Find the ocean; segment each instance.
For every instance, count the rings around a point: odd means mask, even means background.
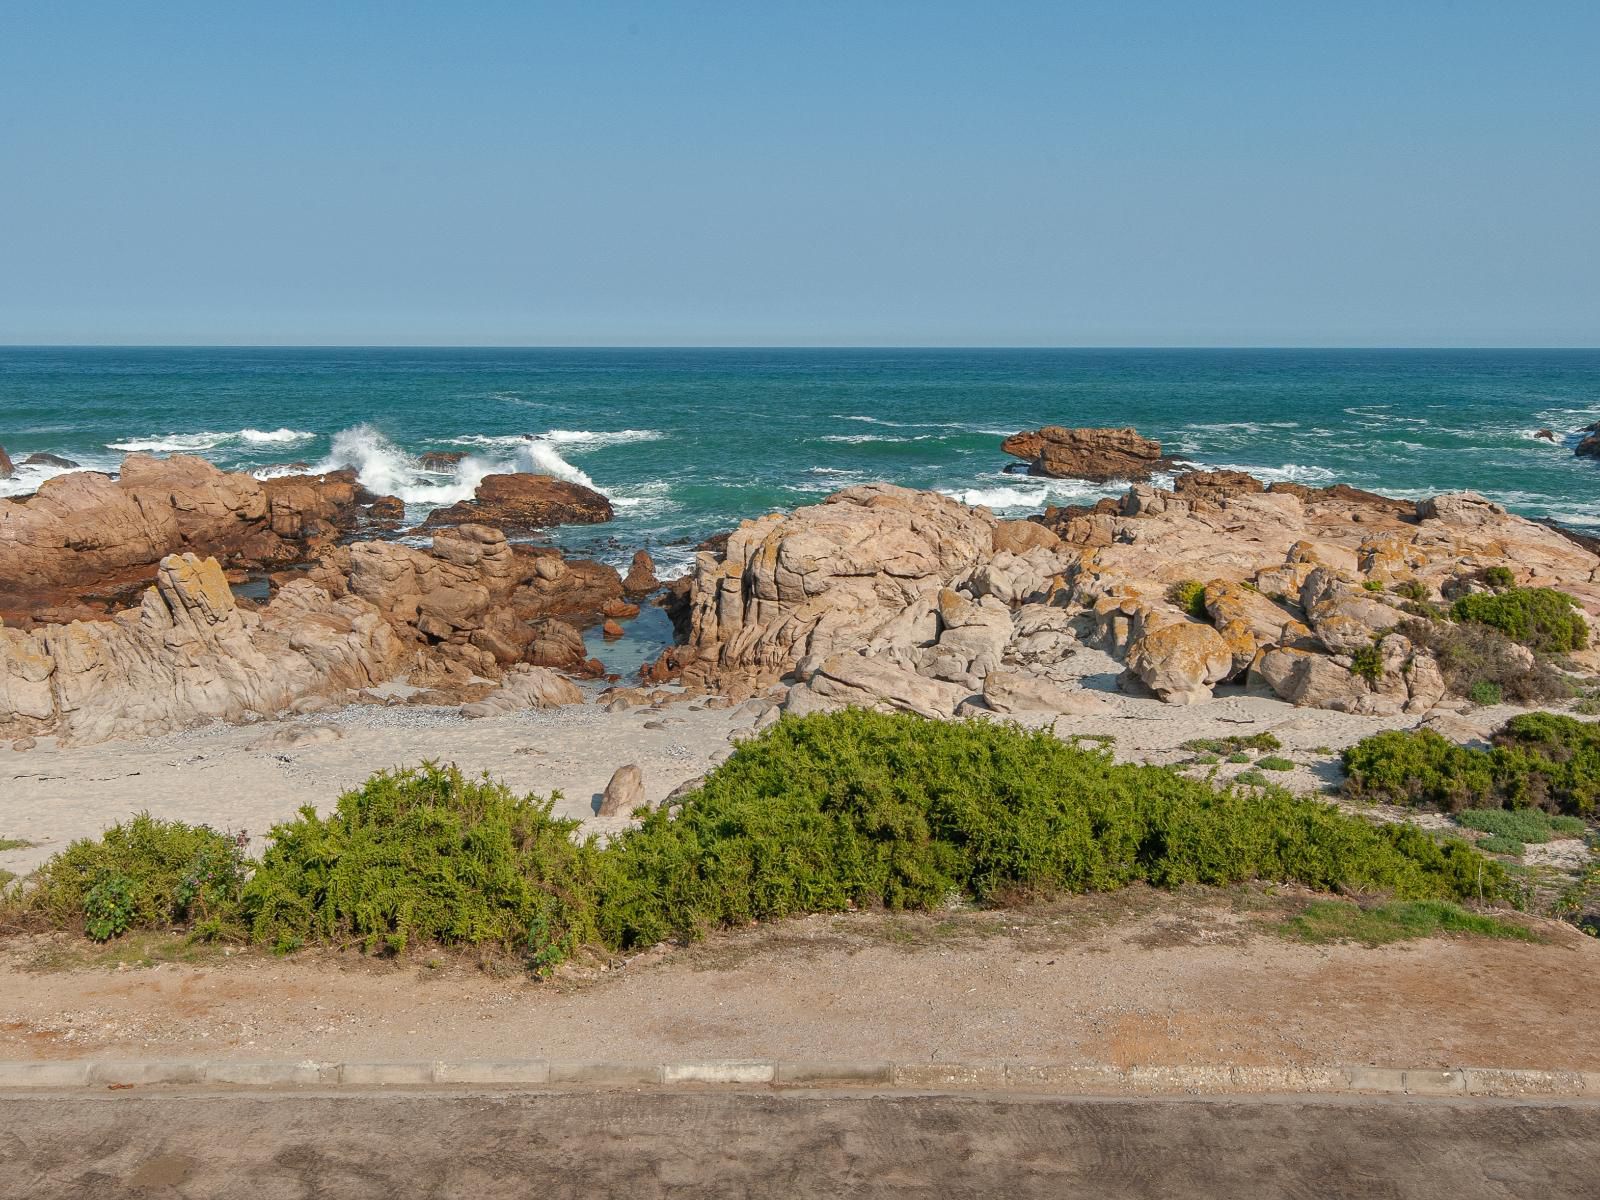
[[[593,486],[611,497],[618,518],[609,525],[555,529],[551,538],[569,550],[624,565],[636,547],[650,548],[666,576],[688,565],[694,543],[747,517],[805,504],[852,483],[878,480],[934,489],[1012,517],[1115,493],[1122,488],[1009,474],[1001,438],[1042,424],[1132,426],[1198,466],[1243,468],[1269,481],[1342,482],[1402,497],[1472,488],[1520,512],[1600,533],[1600,463],[1572,455],[1578,429],[1600,418],[1600,350],[1185,350],[0,348],[0,442],[16,461],[42,450],[108,471],[129,451],[196,453],[226,468],[261,473],[355,465],[369,488],[402,497],[417,520],[432,506],[468,497],[483,473],[537,470]],[[433,449],[469,455],[456,472],[423,471],[417,456]],[[0,495],[26,495],[55,469],[24,466]],[[1534,437],[1548,427],[1556,443]]]

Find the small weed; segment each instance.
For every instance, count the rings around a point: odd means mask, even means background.
[[[35,844],[24,839],[0,838],[0,853],[22,849],[32,848]]]
[[[1471,685],[1468,692],[1468,699],[1478,706],[1492,706],[1501,704],[1503,700],[1502,688],[1498,684],[1485,680],[1481,680]]]
[[[1205,585],[1199,581],[1191,579],[1172,584],[1166,594],[1168,600],[1189,615],[1205,621],[1208,617],[1205,600]]]
[[[1261,769],[1273,771],[1292,771],[1295,767],[1295,763],[1287,758],[1275,755],[1270,755],[1259,759],[1256,765]]]
[[[1269,779],[1257,769],[1252,768],[1239,774],[1235,779],[1235,783],[1257,787],[1265,787],[1270,785]]]
[[[1552,816],[1539,809],[1468,809],[1456,814],[1455,821],[1462,827],[1527,843],[1546,843],[1557,837],[1579,837],[1585,832],[1586,826],[1583,820],[1568,816]]]
[[[1418,603],[1426,603],[1431,595],[1427,586],[1416,580],[1403,580],[1392,585],[1391,592],[1407,600]]]
[[[1304,911],[1278,928],[1286,936],[1313,944],[1353,941],[1370,947],[1448,933],[1533,942],[1541,940],[1532,930],[1515,923],[1467,911],[1453,903],[1435,900],[1390,903],[1367,909],[1348,901],[1312,901]]]
[[[1336,752],[1331,747],[1324,745],[1312,748],[1311,753],[1318,756],[1333,756]]]
[[[1227,761],[1232,764],[1247,764],[1251,762],[1251,756],[1247,753],[1240,751],[1229,755]]]
[[[1362,586],[1364,590],[1371,592],[1380,592],[1384,591],[1384,585],[1382,581],[1377,579],[1369,579],[1362,582]]]
[[[1226,756],[1245,751],[1266,752],[1280,750],[1283,744],[1271,733],[1263,732],[1250,735],[1234,735],[1226,737],[1193,739],[1182,744],[1181,748],[1194,752],[1202,752]]]
[[[1353,655],[1349,669],[1351,673],[1375,684],[1382,678],[1384,671],[1383,657],[1382,652],[1376,643],[1358,648]]]

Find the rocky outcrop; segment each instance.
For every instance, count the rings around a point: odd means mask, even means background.
[[[441,472],[452,472],[467,456],[465,452],[457,451],[430,451],[420,455],[418,461],[421,468],[428,471]]]
[[[422,524],[425,529],[472,523],[490,525],[514,534],[527,533],[555,525],[601,523],[612,519],[615,513],[608,499],[592,489],[549,476],[517,473],[484,476],[476,489],[474,499],[434,510]]]
[[[1142,481],[1148,479],[1152,473],[1170,466],[1173,461],[1164,456],[1159,442],[1143,437],[1131,428],[1073,428],[1047,426],[1038,430],[1018,433],[1006,439],[1001,448],[1006,453],[1028,461],[1030,474],[1102,482],[1114,480]]]
[[[1586,435],[1580,439],[1575,448],[1575,454],[1580,457],[1600,458],[1600,421],[1586,427],[1582,432]]]
[[[564,560],[555,550],[514,548],[500,529],[479,525],[465,525],[436,533],[429,551],[393,542],[360,542],[328,552],[308,577],[333,595],[356,595],[379,611],[403,641],[437,663],[452,664],[464,672],[495,678],[503,668],[517,662],[597,674],[599,667],[589,662],[579,627],[603,622],[605,605],[621,598],[621,582],[614,569],[595,562]]]
[[[0,480],[9,479],[14,476],[14,466],[12,461],[6,452],[3,446],[0,446]]]
[[[259,481],[245,474],[225,473],[198,456],[175,455],[164,459],[129,454],[117,479],[97,472],[73,472],[45,481],[32,497],[0,502],[0,616],[14,624],[79,616],[102,616],[149,584],[155,563],[168,554],[195,551],[218,558],[226,567],[279,565],[309,559],[342,533],[354,528],[377,499],[360,487],[352,472]]]
[[[217,559],[184,554],[164,557],[140,605],[107,621],[51,625],[29,632],[0,626],[0,734],[52,733],[71,743],[150,735],[213,720],[238,721],[249,714],[270,715],[284,711],[303,698],[367,687],[393,675],[404,661],[404,648],[375,608],[354,597],[335,599],[307,581],[289,585],[259,613],[238,608]]]
[[[21,465],[28,466],[47,466],[66,470],[77,469],[80,465],[72,460],[47,452],[35,452],[24,459]],[[4,458],[4,451],[0,448],[0,458]]]

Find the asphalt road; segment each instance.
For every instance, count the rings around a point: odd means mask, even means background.
[[[0,1095],[0,1197],[61,1197],[411,1198],[741,1196],[1164,1198],[1188,1200],[1380,1197],[1408,1200],[1557,1199],[1600,1196],[1600,1104],[1297,1098],[1107,1099],[704,1091],[576,1092],[207,1093],[136,1091]]]

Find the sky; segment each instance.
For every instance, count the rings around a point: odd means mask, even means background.
[[[0,344],[1596,346],[1600,332],[1600,3],[1447,0],[922,2],[356,3],[0,0]]]

